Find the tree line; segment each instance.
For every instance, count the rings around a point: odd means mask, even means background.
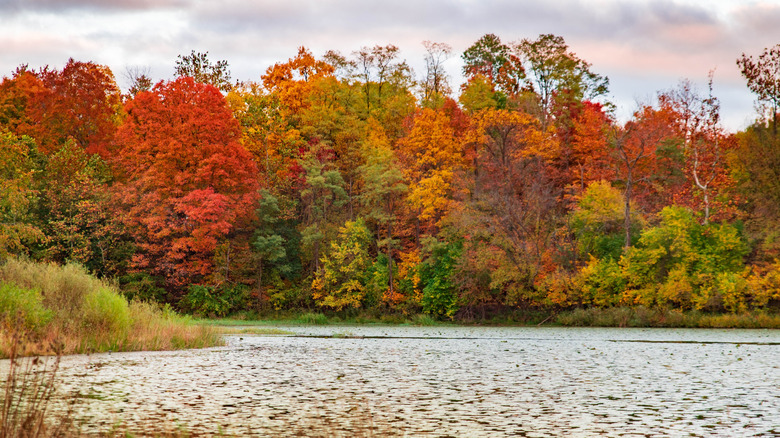
[[[464,85],[453,91],[443,62],[455,55],[446,43],[425,42],[425,71],[418,78],[393,45],[364,47],[346,55],[332,50],[318,58],[303,47],[289,60],[270,66],[259,81],[232,81],[227,61],[212,62],[204,52],[178,56],[173,79],[155,82],[144,71],[131,71],[131,88],[123,94],[108,66],[70,59],[62,69],[20,67],[0,82],[0,258],[22,255],[33,260],[79,263],[97,276],[116,280],[127,297],[172,304],[186,311],[216,315],[258,309],[372,309],[383,312],[423,312],[443,318],[472,317],[512,309],[565,309],[577,307],[643,306],[727,312],[777,308],[780,301],[780,145],[777,132],[780,45],[756,57],[743,55],[736,61],[759,104],[755,123],[742,132],[727,132],[720,123],[720,105],[711,85],[700,91],[688,79],[659,92],[652,102],[639,105],[627,122],[619,122],[607,97],[610,81],[570,50],[563,38],[551,34],[509,43],[487,33],[462,53]]]

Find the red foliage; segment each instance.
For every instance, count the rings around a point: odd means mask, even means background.
[[[150,92],[142,92],[126,105],[128,116],[118,135],[123,147],[117,164],[124,173],[120,195],[128,211],[126,219],[138,242],[140,251],[133,260],[134,266],[166,277],[170,285],[177,287],[200,281],[212,273],[215,250],[237,227],[242,227],[252,217],[258,195],[257,170],[249,154],[238,142],[240,129],[221,93],[213,86],[197,83],[190,78],[180,78],[172,82],[161,82]]]
[[[32,88],[26,103],[27,123],[20,125],[20,133],[30,135],[36,139],[42,151],[52,153],[71,138],[88,153],[96,153],[107,159],[112,147],[117,128],[117,113],[121,105],[121,93],[109,68],[90,62],[81,62],[70,59],[61,71],[51,70],[44,68],[35,74],[40,80],[40,87]]]

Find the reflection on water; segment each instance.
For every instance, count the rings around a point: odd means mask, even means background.
[[[231,336],[227,348],[173,352],[108,354],[66,357],[62,362],[63,391],[80,392],[76,411],[87,420],[86,431],[106,430],[117,424],[136,430],[170,429],[178,425],[193,433],[271,436],[351,436],[357,433],[382,436],[640,436],[777,436],[780,429],[780,331],[719,330],[409,327],[295,327],[284,328],[309,337]]]

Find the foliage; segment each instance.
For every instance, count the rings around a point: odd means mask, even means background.
[[[37,151],[35,144],[29,137],[18,137],[11,133],[0,133],[0,260],[11,254],[23,254],[33,245],[43,240],[43,234],[34,219],[35,204],[38,199],[38,191],[35,186],[34,181],[37,169],[36,161]]]
[[[22,331],[35,331],[49,323],[52,317],[52,312],[43,306],[43,298],[39,290],[21,288],[11,283],[0,283],[0,326],[5,327],[15,327]]]
[[[97,155],[90,155],[70,141],[48,157],[41,183],[42,200],[38,206],[46,212],[48,219],[42,228],[47,237],[46,244],[47,259],[62,263],[70,261],[80,263],[98,276],[116,276],[124,273],[133,250],[124,226],[115,211],[110,186],[112,175],[105,161]]]
[[[8,258],[0,267],[0,325],[24,320],[29,329],[22,354],[51,354],[49,341],[55,340],[61,352],[66,354],[113,350],[118,351],[145,349],[165,349],[215,345],[220,342],[213,331],[192,326],[189,321],[178,316],[167,307],[161,309],[158,305],[135,301],[129,302],[109,284],[88,274],[82,267],[72,264],[61,266],[50,263],[38,263],[22,259]],[[11,333],[4,329],[0,331],[0,356],[7,356],[13,346],[8,337]]]
[[[667,309],[740,313],[779,306],[776,261],[780,256],[780,157],[776,127],[776,46],[757,58],[742,56],[738,63],[750,89],[773,111],[771,124],[760,109],[759,120],[740,134],[727,133],[720,124],[720,103],[710,82],[709,93],[699,94],[689,79],[642,105],[626,120],[616,121],[606,97],[610,81],[572,51],[563,38],[549,33],[511,43],[487,33],[462,52],[464,84],[455,97],[444,67],[453,50],[444,43],[425,42],[425,72],[417,78],[395,44],[363,46],[346,55],[330,50],[321,59],[304,47],[268,68],[258,81],[231,82],[227,61],[211,62],[207,52],[178,56],[174,80],[152,84],[147,70],[128,70],[132,90],[122,97],[109,67],[70,59],[62,69],[20,67],[0,81],[0,257],[22,291],[39,290],[43,309],[58,309],[43,329],[47,336],[71,335],[84,327],[86,315],[108,335],[79,337],[77,349],[198,342],[188,335],[159,335],[179,330],[164,319],[139,340],[130,340],[139,327],[135,316],[153,318],[151,308],[164,303],[202,314],[321,308],[355,317],[394,320],[423,310],[431,318],[487,319],[491,314],[558,311],[578,306],[617,310],[606,319],[628,324],[635,317],[617,306],[637,306],[638,313]],[[118,282],[128,307],[86,272]],[[16,254],[44,262],[37,268],[17,264]],[[17,291],[11,295],[23,301],[35,309],[33,296]]]
[[[772,119],[774,134],[777,134],[777,115],[780,110],[780,44],[770,48],[766,48],[762,54],[756,59],[743,53],[741,57],[737,60],[737,64],[740,68],[742,75],[746,78],[748,88],[757,95],[759,102],[764,102],[770,105],[770,116]]]
[[[214,86],[224,92],[230,91],[232,87],[230,74],[227,61],[221,60],[213,64],[208,58],[208,52],[202,53],[193,51],[188,55],[178,55],[175,70],[175,76],[180,77],[191,77],[197,82]]]
[[[199,315],[205,315],[211,317],[221,317],[227,315],[230,310],[235,307],[240,307],[234,302],[226,291],[213,287],[201,285],[190,285],[187,293],[182,299],[180,305],[189,312]]]
[[[426,243],[426,256],[418,269],[422,291],[421,305],[424,312],[436,316],[445,316],[452,319],[460,308],[457,295],[457,290],[453,282],[453,277],[456,262],[462,251],[462,244],[456,243],[439,242],[434,239],[428,239]]]
[[[737,280],[734,276],[742,271],[743,261],[749,249],[740,232],[736,227],[726,224],[701,224],[696,221],[691,211],[680,207],[666,207],[661,213],[661,224],[643,232],[636,246],[627,252],[620,262],[628,282],[627,296],[642,304],[667,303],[683,309],[692,308],[711,310],[726,309],[733,312],[742,310],[741,299],[733,295],[744,293],[743,280]],[[655,297],[657,285],[664,285]]]
[[[501,42],[500,38],[493,34],[486,34],[479,39],[462,53],[463,67],[463,72],[467,79],[473,78],[479,74],[489,79],[491,83],[496,85],[505,95],[513,95],[519,93],[524,84],[526,73],[520,59],[511,51],[509,46]]]
[[[361,306],[366,295],[367,272],[372,263],[368,252],[371,239],[371,234],[362,218],[355,221],[348,221],[339,230],[338,236],[331,244],[329,252],[322,257],[322,269],[317,274],[312,283],[313,297],[319,306],[340,310],[346,307],[357,308]]]
[[[580,199],[576,207],[570,214],[571,227],[576,236],[577,246],[580,256],[586,258],[590,255],[598,259],[607,258],[618,260],[625,245],[625,236],[622,232],[624,200],[622,193],[605,181],[598,181],[589,185]],[[635,206],[632,210],[632,235],[637,235],[643,224],[643,220],[639,215]]]
[[[577,285],[581,290],[583,301],[590,304],[601,307],[611,307],[622,303],[623,299],[623,292],[627,283],[623,273],[617,262],[611,258],[597,259],[592,257],[588,263],[580,271],[577,280]]]
[[[17,134],[25,134],[35,138],[42,151],[48,153],[55,151],[67,141],[72,140],[89,154],[96,153],[106,158],[114,152],[114,142],[119,120],[118,114],[121,102],[121,93],[109,68],[92,62],[82,62],[69,59],[61,71],[57,71],[46,67],[34,74],[40,81],[39,85],[29,90],[25,111],[28,122],[17,127]]]
[[[257,196],[256,169],[246,151],[238,144],[239,127],[221,94],[214,88],[195,82],[190,78],[180,78],[172,82],[160,82],[150,93],[141,93],[127,103],[128,118],[119,133],[123,146],[121,159],[122,179],[116,190],[126,212],[125,223],[137,241],[138,251],[133,260],[133,267],[167,279],[168,287],[176,289],[201,281],[214,272],[213,259],[219,243],[227,239],[251,218]]]

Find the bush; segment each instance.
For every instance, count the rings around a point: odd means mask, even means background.
[[[232,306],[225,296],[214,289],[213,287],[193,284],[189,287],[188,292],[182,299],[180,303],[183,309],[194,314],[202,315],[212,317],[218,317],[225,316],[230,310]]]
[[[119,280],[120,288],[123,295],[130,301],[134,300],[155,302],[160,303],[166,302],[168,294],[166,290],[161,285],[163,280],[145,273],[134,273],[123,276]]]
[[[54,318],[64,325],[68,323],[79,319],[85,296],[90,292],[108,286],[102,281],[89,275],[83,267],[72,263],[62,266],[52,263],[35,263],[27,260],[10,258],[0,268],[0,281],[11,283],[23,288],[40,290],[43,298],[42,304],[47,308],[56,310]]]
[[[3,282],[0,286],[0,326],[5,325],[12,327],[23,327],[27,330],[36,331],[48,324],[52,317],[52,312],[44,307],[42,303],[43,299],[39,291],[21,288],[15,285]]]
[[[130,325],[130,316],[128,302],[116,291],[103,287],[87,294],[84,300],[83,313],[82,319],[84,328],[89,332],[103,339],[122,340],[127,337],[128,332]]]

